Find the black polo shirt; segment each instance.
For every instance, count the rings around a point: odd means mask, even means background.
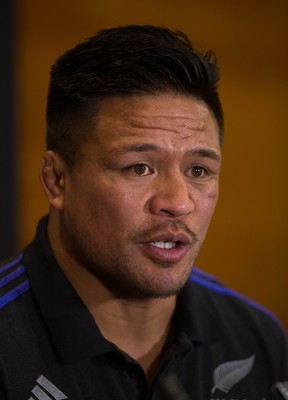
[[[264,310],[223,286],[219,281],[196,268],[178,299],[172,326],[172,332],[152,381],[148,384],[140,366],[130,357],[104,338],[91,315],[57,264],[50,247],[46,231],[47,217],[40,222],[34,241],[16,258],[7,261],[0,266],[0,400],[7,400],[107,400],[182,399],[208,400],[225,399],[258,400],[282,398],[288,378],[288,355],[285,335],[275,318]]]

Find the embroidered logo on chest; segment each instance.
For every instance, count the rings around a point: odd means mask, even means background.
[[[247,376],[250,372],[253,366],[255,358],[255,354],[245,359],[234,361],[230,361],[219,365],[214,371],[213,377],[214,379],[214,385],[210,393],[214,393],[217,389],[227,394],[232,388],[235,385]]]
[[[32,396],[27,400],[64,400],[69,398],[51,382],[46,378],[42,375],[36,379],[37,384],[32,390]]]

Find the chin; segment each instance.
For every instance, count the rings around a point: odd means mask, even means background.
[[[144,299],[161,299],[178,296],[183,289],[190,275],[189,274],[188,278],[177,282],[152,282],[147,285],[138,285],[134,287],[130,288],[134,292],[134,296]],[[129,288],[127,292],[128,294]]]

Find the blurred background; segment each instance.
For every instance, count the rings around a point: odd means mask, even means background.
[[[221,69],[220,93],[225,113],[225,139],[220,201],[202,252],[196,264],[209,273],[215,274],[226,284],[268,308],[279,317],[288,329],[288,250],[287,217],[288,169],[287,162],[288,140],[287,124],[288,62],[288,0],[244,0],[238,1],[216,0],[152,0],[139,1],[131,0],[84,0],[80,2],[75,0],[1,0],[0,21],[1,62],[0,67],[0,176],[1,182],[0,209],[0,259],[13,255],[32,239],[37,221],[49,209],[38,180],[38,170],[45,147],[45,108],[50,66],[61,53],[103,28],[127,24],[156,24],[182,30],[187,33],[198,50],[205,51],[211,48],[216,52]]]

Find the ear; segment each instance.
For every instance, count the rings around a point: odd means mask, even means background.
[[[64,193],[65,171],[67,171],[66,165],[62,159],[58,154],[53,151],[47,151],[44,155],[41,165],[39,173],[42,186],[51,206],[56,209],[60,211],[64,209]]]

